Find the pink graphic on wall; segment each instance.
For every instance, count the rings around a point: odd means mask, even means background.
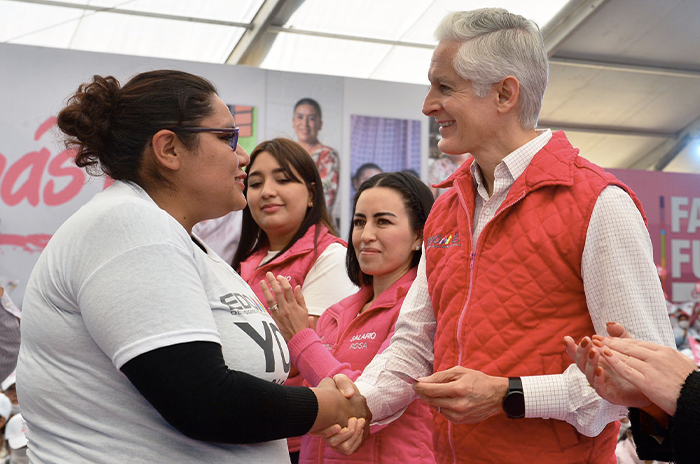
[[[692,299],[692,292],[700,278],[700,176],[695,174],[675,173],[635,170],[608,169],[608,171],[630,187],[640,199],[647,217],[649,231],[654,251],[654,262],[666,271],[662,281],[669,300],[677,303]]]

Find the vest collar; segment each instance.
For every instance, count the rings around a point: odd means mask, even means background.
[[[531,191],[547,185],[562,185],[569,186],[573,185],[573,173],[574,163],[579,151],[571,146],[563,131],[556,131],[549,142],[535,155],[525,171],[515,182],[511,188],[524,184],[526,191]],[[455,172],[444,181],[433,186],[437,188],[451,188],[457,179],[465,179],[474,184],[474,179],[470,169],[475,158],[471,157],[464,162]]]
[[[340,325],[346,326],[357,316],[360,309],[370,300],[373,295],[373,290],[372,285],[363,285],[357,293],[348,297],[326,310],[330,315],[340,321]],[[392,308],[396,305],[398,300],[404,297],[407,293],[417,274],[417,267],[413,267],[405,274],[380,295],[366,312],[384,308]],[[356,308],[356,311],[347,311],[348,308]]]

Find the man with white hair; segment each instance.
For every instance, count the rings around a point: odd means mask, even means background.
[[[548,78],[548,58],[537,24],[498,8],[450,13],[435,31],[438,41],[429,70],[430,88],[422,111],[437,121],[442,136],[438,149],[447,154],[469,153],[471,157],[438,188],[452,187],[436,201],[424,230],[424,252],[414,283],[403,304],[391,345],[367,367],[357,383],[377,424],[385,424],[398,417],[417,394],[434,408],[435,446],[437,462],[521,462],[524,458],[542,463],[614,463],[618,423],[628,410],[600,399],[565,353],[563,337],[570,334],[578,340],[596,333],[607,335],[606,322],[619,320],[634,337],[672,346],[673,340],[641,206],[631,189],[580,156],[563,133],[535,128]],[[337,434],[337,428],[327,430],[327,442],[348,453],[360,444],[360,430],[346,429]],[[335,380],[342,389],[350,381],[338,376]],[[403,373],[419,380],[406,383]],[[650,402],[641,400],[636,406],[647,407]]]

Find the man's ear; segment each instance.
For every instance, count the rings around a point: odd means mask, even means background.
[[[518,107],[519,99],[519,81],[513,76],[507,76],[497,83],[495,85],[497,93],[498,103],[498,111],[501,113],[508,113],[514,108]]]
[[[175,133],[169,130],[163,129],[153,135],[151,146],[153,153],[153,158],[156,165],[169,170],[176,171],[180,169],[182,160],[181,155],[183,148],[182,143]]]

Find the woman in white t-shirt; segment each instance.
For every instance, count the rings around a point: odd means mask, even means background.
[[[309,327],[314,329],[316,322],[324,310],[358,291],[345,272],[346,242],[338,238],[327,211],[321,177],[314,162],[301,145],[289,139],[279,138],[262,142],[252,151],[247,172],[245,193],[248,203],[243,212],[243,235],[232,264],[262,302],[264,297],[260,283],[268,272],[286,277],[293,289],[300,285],[309,313]],[[297,461],[301,437],[288,439],[292,463]],[[301,386],[304,380],[293,366],[286,385]]]
[[[60,227],[43,252],[29,280],[23,307],[23,337],[18,366],[18,392],[28,429],[29,455],[32,462],[185,462],[268,463],[288,461],[284,438],[366,415],[364,400],[346,399],[330,379],[316,389],[282,386],[290,370],[289,354],[278,328],[249,286],[230,267],[190,231],[196,223],[242,209],[246,203],[243,191],[249,157],[237,143],[238,129],[230,112],[209,81],[184,72],[164,70],[139,74],[122,87],[115,78],[97,76],[81,86],[58,116],[58,126],[66,135],[67,146],[76,150],[76,165],[111,175],[116,183],[92,199]]]

